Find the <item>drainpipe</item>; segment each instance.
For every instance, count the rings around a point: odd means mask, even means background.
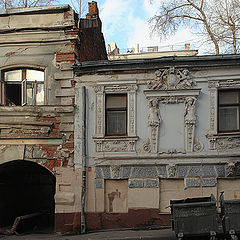
[[[86,126],[86,88],[84,85],[82,88],[82,183],[81,202],[81,232],[83,235],[86,231],[85,209],[86,190],[87,176],[87,143],[86,135],[87,137]]]

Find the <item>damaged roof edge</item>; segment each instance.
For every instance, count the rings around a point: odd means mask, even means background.
[[[68,5],[57,5],[55,6],[50,6],[36,7],[26,8],[22,8],[6,9],[0,10],[0,16],[17,15],[35,14],[38,13],[48,13],[59,12],[63,12],[69,10],[71,7]]]
[[[226,55],[212,55],[190,56],[177,56],[165,57],[150,59],[133,59],[129,60],[99,61],[86,62],[76,63],[72,66],[77,75],[85,74],[98,73],[108,71],[134,70],[141,69],[146,69],[166,67],[170,66],[189,67],[197,67],[220,66],[233,66],[240,65],[240,55],[236,54],[230,54]]]

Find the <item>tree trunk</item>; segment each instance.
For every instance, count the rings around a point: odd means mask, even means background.
[[[212,32],[210,27],[208,23],[205,15],[203,11],[200,9],[200,11],[203,17],[203,21],[206,29],[210,37],[210,38],[214,44],[216,53],[217,56],[219,53],[219,46],[217,41]]]
[[[236,34],[236,30],[235,32],[236,28],[235,30],[235,24],[233,24],[232,28],[233,42],[233,46],[234,54],[237,54],[237,47]]]

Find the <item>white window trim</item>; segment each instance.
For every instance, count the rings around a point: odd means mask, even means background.
[[[3,79],[2,78],[2,73],[0,69],[0,105],[5,105],[5,83]]]
[[[36,103],[36,99],[34,102],[35,102],[33,105],[27,105],[27,80],[25,79],[24,78],[21,82],[21,94],[22,92],[21,105],[19,106],[43,106],[47,104],[47,80],[47,69],[46,67],[32,66],[23,66],[19,65],[21,66],[13,66],[5,68],[0,70],[0,106],[6,106],[6,82],[2,76],[2,73],[14,70],[30,69],[33,69],[38,71],[42,71],[44,74],[44,79],[43,83],[44,87],[44,104],[42,105],[38,105],[34,104]],[[34,84],[34,94],[36,97],[36,87]]]
[[[96,144],[96,152],[132,152],[136,151],[135,143],[137,139],[136,130],[136,96],[137,86],[135,82],[118,84],[100,83],[95,87],[96,97],[96,124],[95,135],[93,138]],[[105,94],[127,94],[127,136],[115,136],[117,137],[111,136],[112,137],[105,136]]]
[[[221,90],[240,89],[240,81],[238,76],[237,79],[232,80],[234,79],[212,80],[208,81],[209,95],[210,100],[209,113],[209,118],[210,116],[209,123],[210,123],[208,132],[207,137],[209,144],[209,149],[212,150],[216,150],[223,151],[231,149],[233,150],[238,149],[240,133],[218,133],[218,91]]]

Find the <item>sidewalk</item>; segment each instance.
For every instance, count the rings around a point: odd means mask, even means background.
[[[98,239],[105,240],[145,240],[172,240],[176,239],[174,233],[171,229],[149,230],[133,230],[126,229],[122,230],[109,230],[90,233],[79,235],[68,235],[46,234],[33,234],[6,236],[0,235],[0,239],[3,240],[38,240],[42,239],[57,240],[100,240]]]

